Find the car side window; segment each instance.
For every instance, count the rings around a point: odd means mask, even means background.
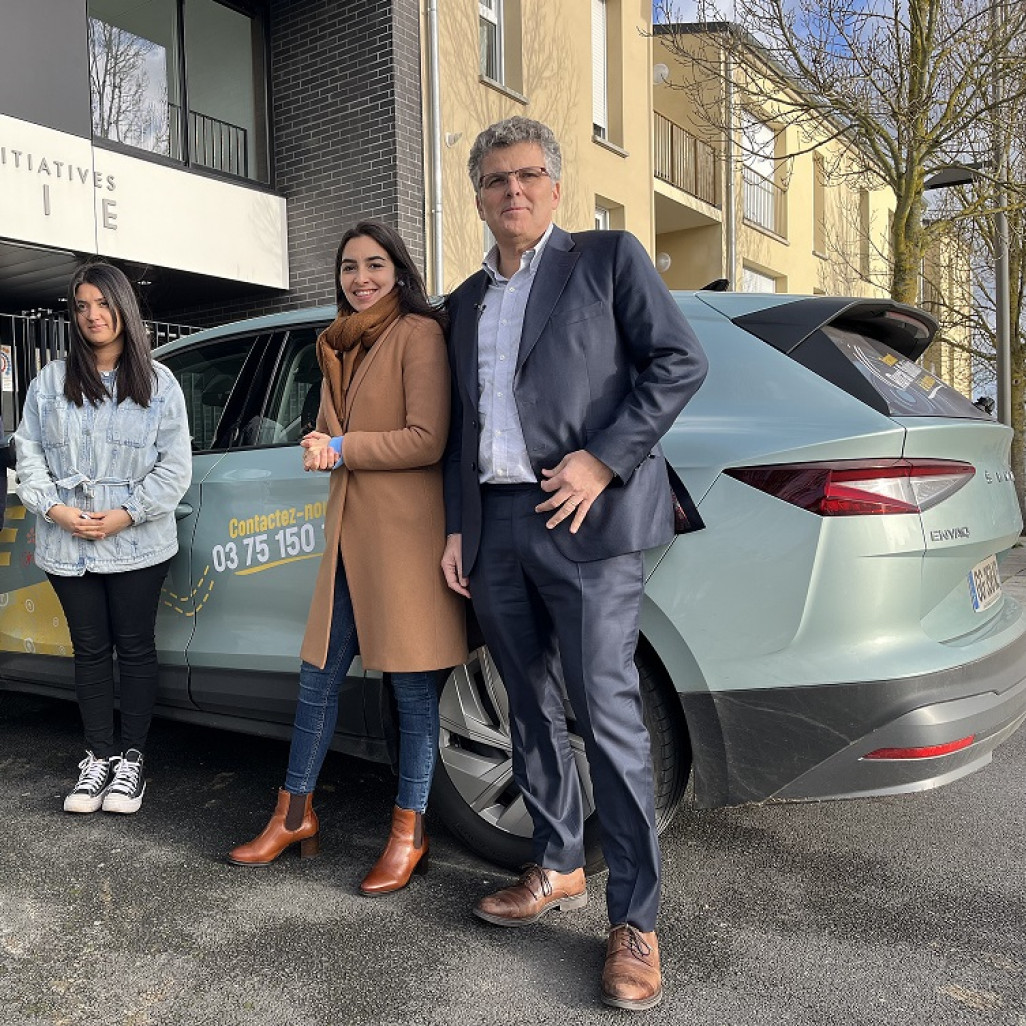
[[[322,376],[316,355],[316,339],[321,330],[320,326],[305,326],[290,331],[270,394],[269,400],[256,439],[256,444],[295,444],[315,426],[319,406]]]
[[[183,390],[194,452],[206,451],[214,447],[220,421],[253,342],[249,336],[224,341],[220,340],[169,354],[161,360],[175,376]]]

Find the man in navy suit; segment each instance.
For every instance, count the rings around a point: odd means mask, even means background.
[[[560,681],[550,669],[557,648],[565,686],[588,756],[608,871],[607,902],[611,925],[602,982],[602,1000],[619,1008],[649,1008],[661,1000],[662,984],[655,931],[661,877],[649,743],[634,660],[644,582],[642,550],[669,542],[673,535],[672,496],[659,441],[705,377],[706,361],[699,343],[636,238],[625,232],[566,233],[551,222],[560,200],[561,154],[552,131],[539,122],[515,116],[485,129],[473,145],[468,164],[479,213],[497,239],[482,268],[450,296],[453,416],[445,460],[447,542],[442,566],[450,587],[472,599],[481,628],[506,685],[511,713],[514,776],[533,819],[534,862],[515,884],[477,901],[475,915],[501,926],[525,926],[553,908],[579,908],[586,903],[581,789],[567,731]]]

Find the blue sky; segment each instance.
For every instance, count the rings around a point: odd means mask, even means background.
[[[671,0],[676,15],[681,22],[697,21],[697,4],[698,0]],[[653,21],[660,20],[657,8],[657,1],[653,0]],[[730,7],[729,0],[724,0],[722,6],[725,8]]]

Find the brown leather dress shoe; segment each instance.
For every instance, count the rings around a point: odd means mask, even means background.
[[[526,867],[517,884],[500,890],[479,900],[474,907],[474,914],[484,920],[501,926],[518,927],[535,922],[551,908],[566,910],[581,908],[587,904],[586,878],[582,867],[566,874],[532,864]]]
[[[629,924],[618,924],[609,930],[606,959],[602,977],[602,1001],[608,1005],[629,1010],[644,1010],[658,1005],[662,998],[661,972],[657,939],[654,931],[644,933]]]

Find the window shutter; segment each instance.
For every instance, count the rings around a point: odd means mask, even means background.
[[[603,138],[607,137],[608,121],[607,98],[607,9],[605,0],[592,0],[592,73],[593,95],[593,122],[595,134]]]
[[[742,291],[749,293],[776,293],[776,279],[746,266],[743,268],[742,285]]]

